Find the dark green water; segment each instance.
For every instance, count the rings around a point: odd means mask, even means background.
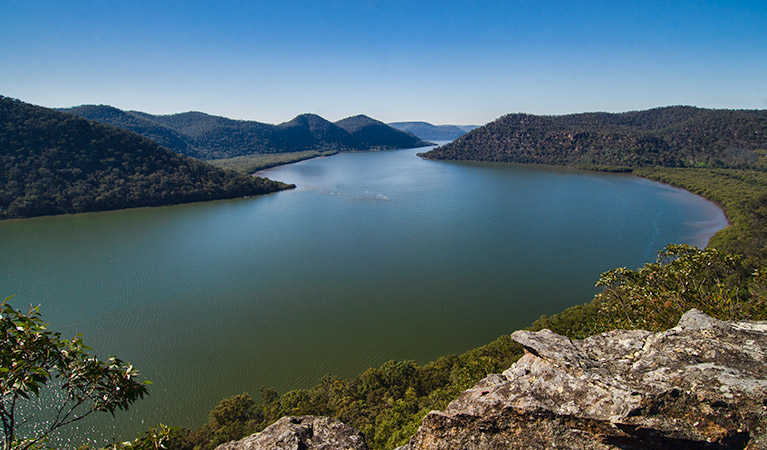
[[[725,224],[723,214],[714,204],[680,190],[630,176],[597,174],[560,169],[502,165],[425,161],[412,150],[341,154],[272,169],[267,176],[299,185],[297,190],[256,198],[198,204],[0,222],[0,296],[16,294],[14,305],[38,303],[51,328],[69,336],[79,331],[100,356],[116,355],[135,364],[152,383],[150,397],[115,419],[81,424],[72,445],[99,435],[108,440],[131,438],[152,424],[200,426],[220,398],[247,391],[257,397],[261,385],[282,391],[312,385],[325,373],[350,376],[394,358],[423,362],[476,347],[545,315],[591,299],[599,273],[617,266],[639,267],[670,241],[704,245],[710,235]]]

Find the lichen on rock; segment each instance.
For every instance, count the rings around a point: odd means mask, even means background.
[[[444,410],[430,412],[406,448],[410,450],[434,449],[665,449],[767,449],[767,322],[720,322],[694,309],[685,314],[675,328],[659,333],[640,331],[614,331],[575,341],[546,330],[537,332],[517,331],[511,337],[525,347],[525,356],[502,374],[493,374],[463,393]]]
[[[262,431],[239,440],[220,445],[215,450],[368,450],[367,444],[362,434],[354,428],[332,418],[316,416],[288,416],[282,418]]]

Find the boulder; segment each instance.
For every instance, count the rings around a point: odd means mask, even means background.
[[[315,416],[293,416],[282,418],[262,431],[237,441],[234,441],[218,446],[216,450],[367,450],[367,445],[363,436],[358,430],[332,418]]]
[[[405,449],[554,449],[767,449],[767,322],[729,322],[716,320],[695,309],[684,315],[676,327],[661,333],[641,331],[614,331],[575,341],[546,330],[537,332],[517,331],[511,337],[525,347],[525,356],[502,374],[493,374],[463,393],[444,410],[430,412]]]

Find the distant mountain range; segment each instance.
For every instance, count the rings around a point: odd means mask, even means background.
[[[124,111],[107,105],[85,105],[58,110],[102,123],[122,128],[142,135],[175,152],[205,160],[260,154],[284,153],[311,150],[372,150],[420,147],[430,145],[412,134],[395,129],[381,122],[363,115],[351,117],[332,123],[315,114],[302,114],[290,121],[277,125],[267,124],[253,121],[235,120],[198,112],[190,112],[168,115],[154,115],[137,111]]]
[[[154,206],[264,194],[293,186],[258,177],[252,177],[221,169],[163,148],[153,141],[126,130],[0,96],[0,219],[118,209],[142,206]],[[136,116],[131,116],[135,125],[145,127],[147,132],[158,133],[171,140],[173,134]],[[108,110],[114,115],[120,111]]]
[[[573,166],[642,167],[650,166],[679,167],[760,168],[767,167],[767,110],[738,110],[706,109],[688,106],[673,106],[617,114],[600,112],[555,116],[538,116],[526,114],[511,114],[504,116],[461,137],[450,143],[422,154],[425,158],[569,165]]]
[[[415,121],[417,122],[399,122],[389,123],[388,125],[399,130],[411,133],[421,139],[428,140],[454,140],[479,126],[475,125],[434,125],[427,122]]]

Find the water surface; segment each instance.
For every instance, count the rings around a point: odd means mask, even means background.
[[[51,328],[70,336],[79,331],[100,356],[116,355],[135,364],[152,383],[150,396],[112,422],[104,419],[83,424],[76,434],[110,440],[131,438],[150,425],[161,423],[193,427],[201,425],[220,398],[247,391],[257,398],[260,385],[283,391],[310,386],[326,373],[348,377],[391,359],[412,359],[422,363],[479,346],[545,315],[591,299],[598,274],[617,266],[636,267],[649,260],[668,242],[704,245],[711,234],[725,224],[721,210],[708,201],[675,188],[626,175],[596,174],[565,169],[422,160],[413,150],[347,153],[270,169],[264,173],[273,179],[298,184],[298,189],[249,199],[0,222],[0,296],[16,294],[15,305],[38,303]]]

